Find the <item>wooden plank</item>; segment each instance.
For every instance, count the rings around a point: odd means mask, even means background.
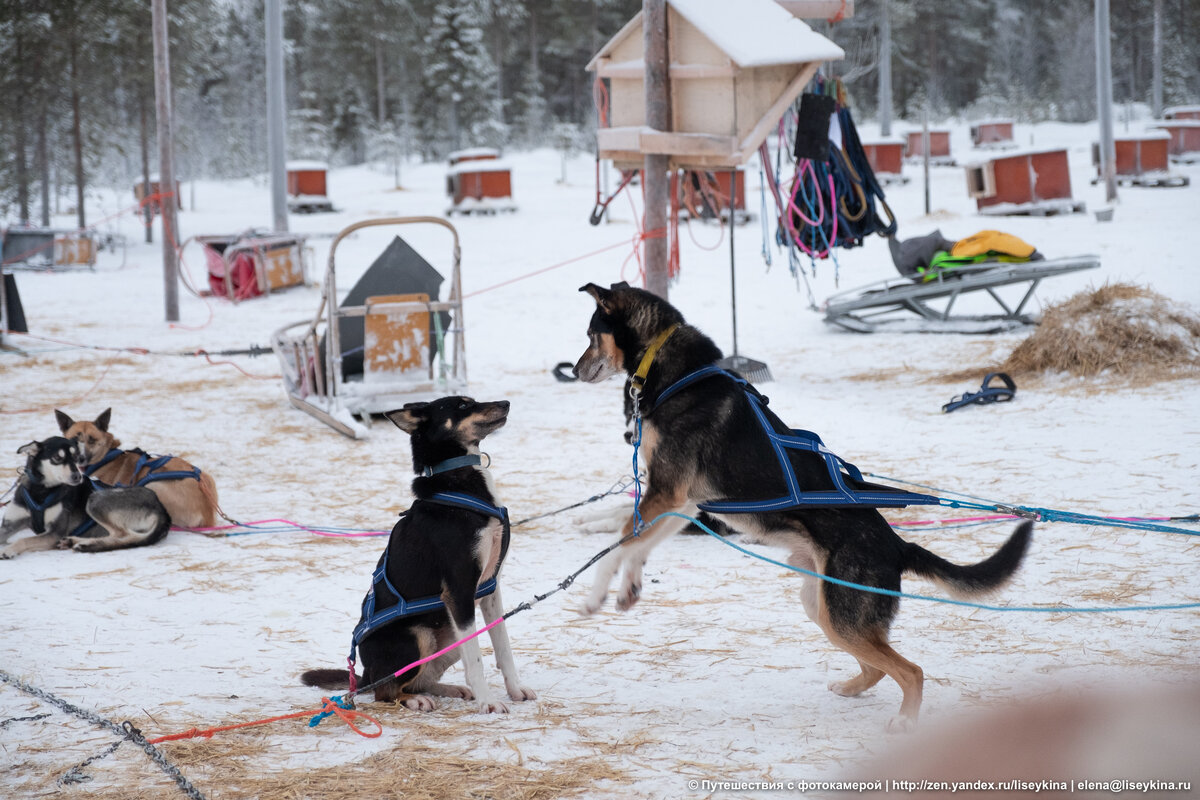
[[[736,72],[732,64],[721,65],[672,63],[669,68],[669,76],[671,80],[688,80],[710,78],[732,78]],[[641,60],[624,62],[607,62],[599,66],[597,73],[601,78],[635,79],[639,81],[644,77],[644,64]]]
[[[821,62],[809,62],[804,65],[782,94],[761,117],[759,121],[741,141],[736,150],[744,162],[755,151],[777,125],[784,112],[802,91],[816,73]]]

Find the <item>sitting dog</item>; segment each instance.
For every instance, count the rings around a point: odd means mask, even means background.
[[[768,423],[776,435],[793,435],[752,388],[727,372],[713,371],[688,386],[675,382],[717,362],[723,354],[707,336],[685,322],[678,309],[649,292],[618,284],[607,290],[591,283],[581,288],[597,302],[588,330],[589,345],[574,367],[579,379],[593,384],[618,373],[630,376],[637,391],[642,427],[640,446],[648,476],[639,514],[648,523],[667,511],[694,514],[702,503],[715,518],[765,544],[789,549],[788,564],[832,578],[898,592],[902,573],[912,572],[934,580],[951,592],[968,596],[999,588],[1015,573],[1027,548],[1033,524],[1024,522],[997,552],[977,565],[957,566],[899,537],[874,506],[784,503],[763,511],[761,498],[796,497],[800,490],[822,494],[837,488],[823,450],[784,450],[766,432]],[[904,692],[899,716],[889,721],[889,730],[904,730],[916,724],[922,699],[923,670],[896,653],[887,642],[890,625],[898,607],[898,597],[865,592],[806,576],[802,597],[804,608],[833,644],[857,658],[862,674],[829,688],[844,696],[859,695],[888,674]],[[600,561],[597,577],[583,611],[597,612],[617,571],[624,568],[616,606],[623,611],[637,603],[642,587],[642,571],[650,550],[686,525],[683,519],[668,516]],[[864,483],[855,471],[839,479],[864,494],[885,495],[889,489]],[[633,533],[635,522],[632,514],[623,527],[622,537]],[[747,513],[728,510],[736,505],[757,506]],[[725,506],[726,514],[711,510],[711,505]],[[795,477],[785,476],[785,458]]]
[[[115,488],[97,491],[82,472],[83,458],[75,441],[62,437],[52,437],[41,442],[31,442],[17,451],[27,457],[26,466],[18,481],[13,502],[6,508],[0,532],[0,559],[9,559],[26,552],[58,548],[92,552],[149,545],[161,540],[169,531],[171,519],[153,491],[143,487]],[[8,544],[12,535],[29,528],[36,535]],[[92,531],[96,524],[105,532],[99,535]]]
[[[93,421],[76,421],[60,410],[55,410],[56,419],[64,436],[78,442],[84,457],[87,476],[110,486],[144,485],[157,495],[168,512],[174,525],[187,528],[211,527],[216,524],[217,492],[213,478],[181,458],[170,456],[151,457],[139,450],[121,451],[120,441],[108,431],[111,409],[106,409]]]
[[[356,646],[362,658],[363,674],[354,680],[371,684],[475,632],[475,605],[478,600],[486,624],[502,617],[503,607],[497,578],[509,544],[509,524],[505,510],[495,507],[494,487],[479,449],[481,439],[506,424],[509,402],[480,403],[465,397],[447,397],[428,403],[411,403],[384,416],[410,435],[416,479],[412,483],[414,501],[395,526],[374,575],[353,640],[351,660]],[[472,638],[461,646],[374,689],[375,700],[399,701],[412,710],[431,711],[436,707],[429,695],[475,699],[481,712],[508,712],[506,704],[492,699],[483,671],[478,639]],[[521,685],[503,620],[488,632],[510,698],[518,701],[535,699],[537,694]],[[306,671],[300,678],[307,685],[338,690],[350,686],[346,670],[319,669]],[[441,676],[462,657],[468,687],[440,684]]]

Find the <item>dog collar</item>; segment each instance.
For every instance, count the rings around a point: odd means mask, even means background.
[[[637,369],[632,377],[630,390],[632,394],[640,395],[650,368],[658,352],[666,342],[680,326],[676,323],[661,333],[653,340],[643,356]]]
[[[480,454],[472,454],[448,459],[434,466],[425,468],[420,474],[424,477],[430,477],[451,470],[467,466],[477,466],[490,467],[490,457],[485,453]],[[486,463],[483,462],[486,457]]]

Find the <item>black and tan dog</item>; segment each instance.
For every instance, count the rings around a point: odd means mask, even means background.
[[[659,397],[678,380],[721,359],[720,349],[667,302],[645,291],[618,284],[607,290],[591,283],[583,288],[597,303],[588,329],[589,345],[574,367],[580,380],[594,383],[619,374],[645,378],[638,401],[642,415],[641,450],[648,476],[640,513],[647,522],[666,512],[696,513],[697,505],[729,500],[755,501],[789,494],[789,486],[765,423],[780,435],[792,432],[762,402],[753,407],[747,388],[726,374],[714,374],[669,395],[659,405]],[[958,566],[898,536],[875,507],[859,505],[836,507],[801,506],[753,513],[712,514],[727,525],[762,542],[790,550],[789,564],[836,579],[898,591],[903,573],[914,573],[932,579],[954,594],[969,596],[1001,587],[1017,570],[1028,545],[1033,524],[1025,522],[994,555],[976,565]],[[833,643],[859,661],[861,675],[829,687],[840,695],[857,696],[888,674],[904,692],[899,715],[889,722],[889,729],[904,730],[916,723],[922,698],[923,670],[894,651],[888,643],[889,627],[898,607],[898,598],[853,589],[806,576],[802,598],[805,610]],[[602,560],[584,611],[592,614],[602,606],[613,577],[624,568],[616,605],[623,611],[636,603],[642,589],[642,570],[651,549],[684,526],[685,520],[669,516]],[[802,491],[821,491],[835,488],[826,459],[816,453],[789,449],[786,456]],[[847,476],[843,480],[860,488],[876,488]],[[631,534],[635,524],[632,515],[621,532]]]
[[[510,542],[507,512],[497,506],[487,457],[478,449],[482,440],[507,422],[509,402],[477,402],[467,397],[447,397],[428,403],[413,403],[384,415],[410,435],[416,479],[412,483],[414,502],[395,526],[374,574],[352,645],[361,655],[364,683],[371,684],[474,633],[476,601],[489,625],[504,613],[497,578]],[[507,704],[492,699],[484,674],[478,638],[472,638],[465,644],[374,689],[376,701],[400,701],[413,710],[431,711],[435,706],[429,695],[475,699],[482,712],[508,712]],[[537,694],[521,685],[503,620],[488,631],[509,697],[518,701],[535,699]],[[300,679],[307,685],[331,689],[348,688],[347,670],[317,669],[304,672]],[[441,676],[462,657],[468,686],[442,685]]]
[[[83,473],[83,456],[76,441],[62,437],[52,437],[40,442],[31,442],[19,448],[18,453],[26,456],[26,465],[17,483],[13,501],[5,510],[0,532],[0,559],[10,559],[21,553],[59,548],[87,552],[96,552],[154,544],[166,536],[171,524],[170,517],[154,493],[145,487],[114,488],[97,491]],[[26,529],[35,534],[8,544],[10,537]]]
[[[152,457],[139,450],[120,450],[121,442],[108,430],[112,409],[106,409],[93,421],[75,420],[60,410],[55,410],[56,420],[64,436],[79,443],[89,477],[109,486],[125,486],[144,485],[157,495],[170,515],[174,525],[187,528],[213,527],[219,509],[215,480],[206,472],[202,472],[184,459],[172,456]]]

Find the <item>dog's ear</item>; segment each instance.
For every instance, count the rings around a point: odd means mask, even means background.
[[[600,309],[606,313],[612,313],[615,307],[612,295],[612,291],[605,289],[593,283],[581,287],[579,291],[587,293],[593,297]]]
[[[32,441],[20,447],[17,452],[19,454],[29,456],[37,456],[40,451],[40,443],[36,441]]]
[[[611,284],[610,289],[614,291],[622,289],[627,289],[631,288],[629,284],[625,281],[621,281],[616,283]]]
[[[426,402],[407,403],[402,409],[387,412],[383,415],[399,428],[409,434],[413,434],[426,418],[426,410],[430,403]]]
[[[74,420],[68,415],[60,410],[55,409],[54,413],[61,432],[65,433],[74,423]]]
[[[111,407],[104,410],[94,421],[94,423],[99,430],[107,432],[112,410]]]

